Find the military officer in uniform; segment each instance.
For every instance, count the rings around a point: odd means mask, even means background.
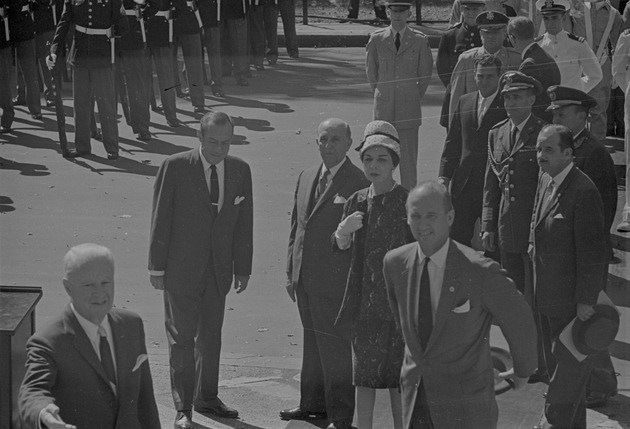
[[[463,19],[444,32],[441,37],[437,55],[436,64],[438,76],[446,88],[441,113],[440,124],[445,127],[448,127],[448,115],[450,99],[450,87],[451,75],[459,57],[463,52],[473,48],[481,46],[481,39],[475,18],[478,14],[482,12],[485,6],[485,0],[463,0],[461,7]]]
[[[400,163],[401,186],[411,190],[417,183],[418,128],[422,123],[421,102],[429,83],[433,67],[433,61],[427,36],[408,27],[407,21],[411,15],[411,1],[388,2],[391,25],[385,28],[372,33],[366,47],[366,71],[368,80],[374,93],[374,120],[383,120],[389,122],[395,126],[399,134],[401,150]]]
[[[34,40],[35,36],[35,28],[31,13],[30,4],[29,0],[9,0],[6,9],[11,43],[16,53],[17,66],[23,75],[26,86],[26,98],[25,102],[33,119],[37,120],[42,119],[39,86],[37,78],[37,63]]]
[[[519,15],[519,11],[522,10],[525,5],[529,0],[485,0],[486,10],[498,12],[502,13],[509,17],[513,17]],[[462,0],[454,0],[449,23],[451,26],[461,21],[463,15]]]
[[[174,29],[173,20],[173,5],[172,0],[167,0],[159,3],[158,10],[152,17],[148,17],[145,22],[147,35],[147,42],[149,61],[153,59],[158,80],[158,85],[162,107],[167,123],[171,127],[177,127],[181,125],[180,121],[177,119],[176,106],[176,101],[175,78],[172,65]],[[147,74],[146,85],[147,83],[147,92],[153,91],[151,67],[146,68]]]
[[[12,131],[11,126],[15,115],[12,100],[10,84],[11,80],[12,54],[10,35],[8,28],[8,6],[9,0],[0,0],[0,107],[2,110],[2,114],[0,118],[0,134],[8,133]]]
[[[537,9],[542,14],[546,32],[536,41],[556,62],[561,72],[561,85],[579,89],[588,94],[602,79],[602,69],[593,51],[583,38],[567,32],[563,28],[565,16],[570,8],[569,0],[538,0],[536,4]]]
[[[181,46],[186,70],[186,75],[188,82],[190,97],[195,114],[203,114],[205,111],[205,100],[203,80],[203,68],[202,59],[201,34],[203,26],[198,7],[198,0],[173,0],[175,8],[175,18],[174,27],[178,45]]]
[[[589,112],[596,107],[596,100],[589,95],[579,90],[567,87],[555,86],[547,90],[552,101],[549,109],[553,114],[553,123],[565,126],[571,130],[574,140],[573,161],[576,166],[591,179],[597,188],[603,203],[604,222],[608,240],[609,254],[612,255],[612,249],[610,245],[610,231],[614,218],[617,205],[617,184],[614,163],[609,153],[601,143],[592,134],[586,127]],[[604,350],[591,357],[594,366],[587,388],[587,406],[601,406],[605,404],[609,397],[617,393],[617,377],[608,350]]]
[[[242,86],[249,86],[246,76],[250,75],[247,47],[248,47],[247,22],[247,17],[249,1],[245,1],[221,0],[221,43],[223,67],[224,71],[230,70],[236,81],[237,85]]]
[[[449,117],[452,121],[454,110],[460,97],[466,93],[473,92],[477,90],[474,79],[475,61],[484,55],[489,54],[498,57],[503,65],[503,72],[516,69],[518,68],[521,62],[521,56],[517,51],[510,47],[505,47],[503,43],[506,37],[506,26],[509,20],[507,16],[501,13],[492,11],[484,11],[476,17],[476,22],[481,34],[482,46],[468,50],[461,55],[453,71],[451,82],[451,94],[449,110]]]
[[[199,9],[203,26],[203,45],[207,51],[211,77],[211,88],[212,92],[215,97],[225,97],[223,86],[223,77],[221,53],[221,41],[220,20],[219,16],[220,12],[220,0],[202,0],[199,4]]]
[[[257,71],[264,71],[263,60],[266,56],[270,64],[277,60],[278,54],[278,40],[277,33],[278,13],[277,0],[251,0],[250,13],[248,19],[252,61]]]
[[[602,69],[602,79],[593,89],[588,92],[597,102],[597,106],[590,113],[590,131],[592,135],[603,143],[607,133],[607,109],[610,101],[612,81],[612,54],[618,39],[623,29],[623,21],[619,12],[607,0],[598,0],[594,2],[577,2],[578,10],[574,9],[571,14],[573,25],[572,31],[575,35],[582,36],[593,51]]]
[[[75,150],[66,155],[70,157],[84,156],[91,154],[90,138],[91,134],[91,117],[93,113],[92,101],[94,96],[97,104],[102,131],[103,141],[109,161],[119,159],[118,130],[116,118],[114,77],[115,37],[124,35],[128,30],[128,24],[122,12],[122,0],[66,0],[62,16],[57,26],[47,61],[49,69],[53,67],[57,57],[57,53],[61,51],[70,27],[74,24],[74,33],[73,48],[68,55],[68,61],[73,67],[73,84],[75,127]]]
[[[158,6],[156,0],[143,0],[142,4],[133,0],[122,0],[130,31],[120,39],[120,49],[119,54],[120,64],[124,78],[119,88],[126,93],[129,104],[130,123],[133,131],[137,136],[137,140],[146,141],[152,140],[149,130],[150,115],[148,85],[144,84],[147,74],[147,53],[145,48],[146,32],[145,20],[156,14]]]
[[[508,25],[508,37],[514,48],[522,54],[522,61],[518,70],[525,74],[534,78],[540,82],[543,88],[547,88],[554,85],[559,85],[561,80],[560,72],[555,60],[536,43],[534,39],[535,34],[533,21],[525,17],[517,17],[512,19]],[[546,110],[550,103],[546,90],[537,95],[535,104],[532,110],[535,115],[547,122],[551,122],[552,117],[551,113]]]
[[[527,251],[529,242],[529,231],[537,184],[539,168],[536,159],[536,143],[539,132],[546,123],[531,113],[537,95],[543,88],[537,80],[518,71],[510,71],[502,76],[499,85],[508,119],[498,123],[489,131],[488,146],[488,160],[485,177],[481,231],[482,231],[482,244],[487,251],[500,250],[501,263],[515,283],[518,290],[527,295],[531,293],[532,267]]]

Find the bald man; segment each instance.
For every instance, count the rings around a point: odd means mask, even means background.
[[[26,374],[21,387],[18,400],[20,415],[25,428],[65,429],[90,428],[98,421],[99,428],[124,429],[160,429],[160,424],[148,360],[142,318],[130,311],[113,308],[114,292],[114,259],[108,248],[96,244],[86,243],[71,248],[65,256],[63,285],[71,300],[62,313],[47,326],[37,331],[28,341],[26,348],[27,353]]]

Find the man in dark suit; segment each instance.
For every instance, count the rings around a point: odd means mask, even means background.
[[[360,169],[345,156],[352,142],[349,125],[340,119],[330,118],[319,124],[317,143],[323,163],[303,171],[298,180],[293,207],[288,250],[287,275],[287,290],[292,300],[297,302],[303,326],[304,338],[300,405],[294,408],[280,411],[282,419],[307,419],[311,416],[323,417],[326,413],[330,422],[329,429],[350,428],[354,411],[354,387],[352,383],[352,361],[349,325],[333,326],[342,301],[350,265],[350,254],[346,252],[334,252],[331,243],[331,237],[342,217],[344,204],[355,191],[368,187],[369,183]]]
[[[442,105],[440,124],[448,129],[449,121],[448,115],[449,109],[451,88],[450,83],[452,74],[459,57],[463,52],[473,48],[481,46],[481,38],[479,29],[476,23],[476,16],[484,10],[485,4],[485,0],[464,0],[462,3],[462,21],[455,24],[444,32],[441,36],[436,59],[436,66],[440,80],[446,88]]]
[[[537,321],[548,371],[553,374],[546,397],[545,416],[552,427],[581,429],[586,427],[585,392],[592,366],[591,357],[579,362],[558,339],[559,334],[576,316],[583,321],[589,319],[594,313],[592,306],[597,303],[598,294],[603,288],[608,259],[604,225],[604,212],[599,192],[591,180],[573,164],[573,136],[569,129],[561,125],[548,125],[540,132],[536,146],[538,162],[543,173],[539,177],[530,235],[530,252],[534,264],[535,278],[534,308],[538,313]]]
[[[447,189],[437,182],[427,182],[410,191],[407,201],[407,221],[417,241],[386,253],[383,269],[390,306],[405,340],[405,357],[401,372],[402,401],[404,428],[449,429],[459,427],[496,429],[498,417],[488,339],[490,327],[493,320],[498,323],[510,347],[514,364],[512,370],[501,373],[501,377],[511,379],[517,389],[522,387],[536,367],[536,332],[531,310],[506,273],[496,262],[482,257],[474,250],[449,239],[449,230],[455,216]]]
[[[447,187],[451,184],[452,201],[455,211],[455,217],[451,230],[451,238],[467,246],[471,245],[476,221],[481,217],[483,198],[483,190],[488,151],[488,133],[493,126],[507,118],[502,98],[498,91],[498,83],[502,65],[499,59],[491,55],[487,55],[478,59],[475,68],[475,80],[478,91],[466,94],[460,98],[443,149],[438,180]]]
[[[503,96],[505,109],[509,118],[499,123],[490,130],[488,144],[488,160],[485,177],[481,228],[482,234],[482,244],[487,251],[500,250],[501,263],[515,283],[518,290],[525,293],[531,281],[531,262],[527,254],[529,229],[538,175],[538,167],[535,161],[535,146],[538,133],[544,124],[542,120],[531,113],[535,98],[542,88],[537,80],[517,71],[504,73],[500,82],[500,91]]]
[[[238,412],[226,406],[218,397],[218,384],[222,326],[224,317],[225,299],[233,280],[237,294],[245,290],[251,273],[253,222],[252,182],[250,167],[243,160],[228,155],[233,134],[233,125],[229,117],[221,112],[209,112],[201,118],[198,135],[201,147],[166,158],[158,171],[154,192],[149,259],[150,280],[155,289],[164,290],[166,332],[169,343],[172,392],[177,413],[175,425],[176,429],[192,429],[192,406],[197,412],[230,418],[238,418]]]
[[[88,243],[72,247],[64,257],[64,287],[72,302],[47,326],[39,330],[28,340],[26,372],[20,391],[18,400],[20,415],[25,428],[71,429],[94,427],[116,429],[150,429],[161,428],[155,400],[147,353],[142,319],[136,313],[112,307],[114,296],[114,259],[109,249],[99,245]]]
[[[533,21],[526,17],[517,17],[510,20],[507,29],[508,37],[511,42],[513,47],[522,54],[522,62],[519,67],[518,70],[527,75],[536,79],[541,83],[543,88],[548,88],[554,85],[559,85],[561,81],[561,75],[558,66],[553,58],[536,43],[534,39],[535,35],[534,25]],[[543,90],[536,96],[536,100],[532,110],[533,114],[547,122],[551,122],[551,114],[545,110],[550,102],[547,92]]]
[[[601,143],[585,128],[590,109],[596,107],[596,100],[589,95],[577,89],[559,86],[554,86],[547,90],[552,101],[548,109],[553,113],[553,124],[563,125],[570,129],[574,140],[573,161],[576,166],[591,179],[597,188],[603,203],[604,219],[609,256],[612,257],[612,248],[610,238],[610,232],[614,219],[617,206],[617,183],[614,163],[610,154]],[[604,350],[593,356],[594,366],[592,375],[587,388],[587,406],[592,407],[605,405],[609,397],[617,393],[617,377],[608,350]],[[604,282],[605,286],[608,274],[606,270]]]

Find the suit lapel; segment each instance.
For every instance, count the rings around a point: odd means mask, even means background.
[[[498,122],[496,118],[497,111],[503,109],[503,101],[499,93],[497,93],[494,99],[488,108],[479,125],[479,128],[482,128],[489,120],[492,125]]]
[[[434,325],[426,348],[429,349],[439,336],[439,335],[451,313],[451,309],[454,308],[454,300],[459,288],[459,278],[463,261],[461,261],[461,256],[456,246],[451,240],[449,243],[449,248],[445,264],[447,268],[445,271],[437,309],[434,320]]]
[[[221,218],[229,214],[234,203],[239,182],[240,182],[240,172],[234,168],[234,164],[230,158],[226,157],[224,161],[224,193],[223,204],[217,218]]]
[[[350,161],[347,156],[342,165],[333,178],[331,182],[319,199],[311,211],[311,215],[317,211],[321,205],[325,203],[329,199],[337,193],[345,183],[348,176],[347,165]],[[318,181],[319,175],[317,175],[313,185]]]
[[[199,195],[207,206],[209,211],[212,212],[212,204],[210,199],[210,195],[207,183],[199,149],[192,149],[191,158],[191,165],[193,180],[193,185],[196,195]]]
[[[397,54],[397,50],[395,46],[395,43],[392,30],[390,26],[385,30],[384,35],[384,39],[386,43],[387,48],[394,52],[394,54]],[[401,38],[401,47],[402,45],[402,36]]]
[[[544,211],[540,216],[536,223],[536,227],[544,218],[546,218],[559,202],[563,196],[566,189],[570,184],[575,174],[575,169],[578,168],[574,165],[569,172],[560,186],[557,190],[553,198],[547,206]],[[544,187],[542,189],[543,195],[541,195],[541,201],[539,202],[541,209],[544,202],[544,191],[548,185],[550,179],[548,175],[543,182]]]
[[[418,272],[420,263],[417,246],[410,246],[410,251],[407,256],[406,265],[406,269],[401,276],[406,276],[405,285],[407,285],[406,301],[407,309],[406,313],[413,318],[409,323],[412,334],[413,341],[410,341],[407,345],[411,350],[413,355],[421,355],[425,352],[423,351],[419,339],[418,321],[419,309],[419,277]]]
[[[132,359],[127,355],[132,348],[128,343],[123,328],[122,330],[121,322],[118,316],[111,313],[108,315],[114,343],[114,350],[116,359],[117,373],[117,384],[118,396],[121,397],[121,393],[126,390],[129,380],[129,375],[131,372],[129,365]]]

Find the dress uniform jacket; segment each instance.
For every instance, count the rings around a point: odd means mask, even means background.
[[[374,119],[384,120],[391,123],[401,129],[417,128],[422,124],[421,100],[428,86],[433,67],[433,60],[427,37],[423,34],[408,27],[402,36],[399,50],[397,51],[394,42],[393,31],[390,27],[372,33],[366,47],[366,71],[368,80],[374,91]]]
[[[63,7],[62,3],[56,4],[54,0],[39,0],[30,4],[33,12],[33,17],[35,25],[35,32],[38,36],[48,32],[54,32],[55,28],[55,22],[57,22]],[[45,43],[49,40],[40,37],[36,37],[36,56],[39,58],[44,57],[48,54],[49,50]],[[53,9],[53,4],[56,7]],[[54,13],[56,16],[52,17]]]
[[[244,18],[246,15],[250,5],[248,0],[221,0],[221,19],[237,19]]]
[[[175,10],[174,31],[176,35],[193,34],[200,34],[200,25],[194,12],[198,4],[197,0],[192,0],[193,7],[188,5],[192,2],[185,0],[173,0]],[[199,55],[201,55],[200,51]]]
[[[127,14],[126,17],[129,27],[129,31],[121,37],[120,42],[119,49],[124,51],[139,50],[145,49],[142,33],[140,21],[135,13],[135,9],[136,5],[133,0],[122,0],[123,6],[128,13],[134,12],[134,15]],[[143,8],[141,8],[140,13],[142,17],[145,21],[154,15],[158,10],[157,2],[153,0],[149,0]],[[146,30],[146,21],[145,23],[145,32]]]
[[[543,90],[536,96],[536,100],[532,110],[533,114],[543,119],[548,122],[551,122],[552,117],[551,113],[544,110],[549,106],[550,102],[546,89],[554,85],[560,85],[561,79],[560,71],[554,59],[537,44],[533,43],[523,52],[522,56],[523,60],[518,70],[525,74],[538,80],[542,85]]]
[[[34,39],[35,34],[35,26],[30,11],[29,0],[8,0],[7,5],[7,14],[9,25],[10,39],[13,44]],[[4,28],[1,29],[4,33]]]
[[[451,82],[451,95],[449,111],[449,116],[452,120],[454,110],[460,97],[467,93],[476,91],[477,87],[474,78],[474,73],[475,61],[479,58],[488,53],[483,46],[468,50],[461,55],[453,71]],[[511,70],[517,70],[521,63],[521,56],[514,48],[508,47],[503,47],[493,55],[501,60],[502,66],[502,73]]]
[[[606,230],[609,231],[612,225],[617,207],[617,201],[618,197],[617,188],[617,181],[615,171],[614,161],[608,152],[600,142],[592,136],[588,130],[585,129],[574,138],[574,164],[591,179],[599,191],[603,203],[605,224]]]
[[[447,88],[445,93],[442,107],[440,123],[444,126],[448,126],[448,115],[450,99],[450,83],[453,70],[461,54],[466,51],[472,48],[481,46],[481,40],[478,27],[469,25],[461,22],[456,24],[443,33],[441,37],[437,55],[436,64],[438,76],[445,87]]]
[[[551,35],[547,32],[537,40],[538,44],[554,59],[560,70],[561,76],[561,85],[579,89],[587,93],[595,87],[602,78],[602,69],[594,53],[583,38],[572,34],[562,30],[556,35]]]
[[[155,15],[149,17],[145,20],[145,24],[147,43],[147,47],[152,48],[169,47],[169,19],[163,14],[166,13],[172,14],[172,2],[170,1],[162,1],[158,3],[158,9]]]
[[[219,0],[199,0],[199,8],[200,14],[204,27],[219,27],[219,20],[218,9],[217,5]],[[223,13],[223,11],[220,12]]]
[[[489,157],[486,170],[484,189],[482,221],[481,232],[498,232],[499,247],[503,252],[518,253],[527,253],[529,238],[529,228],[531,222],[539,170],[536,153],[537,137],[545,122],[532,114],[524,125],[516,142],[511,143],[512,122],[508,119],[498,124],[490,130],[488,141],[488,151]]]
[[[66,0],[63,13],[55,33],[50,51],[53,54],[58,54],[62,49],[67,34],[72,24],[78,25],[90,29],[112,29],[112,37],[124,35],[128,30],[128,23],[121,11],[122,0]],[[75,30],[73,47],[68,56],[68,62],[75,67],[82,68],[111,67],[111,44],[109,38],[105,35],[91,35]]]

